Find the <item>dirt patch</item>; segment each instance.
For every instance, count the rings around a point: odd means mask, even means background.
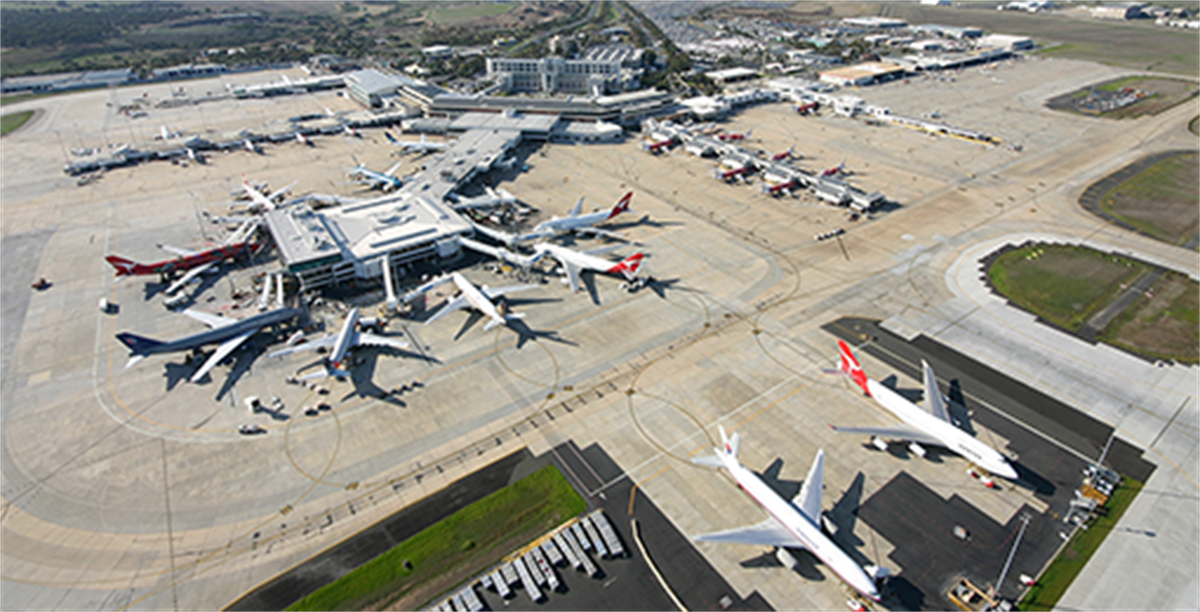
[[[1110,119],[1134,118],[1159,113],[1197,96],[1200,90],[1195,82],[1178,79],[1155,77],[1124,77],[1091,85],[1050,99],[1046,104],[1051,109]]]
[[[1197,363],[1200,359],[1200,323],[1197,315],[1200,311],[1200,284],[1179,273],[1171,272],[1162,277],[1150,290],[1107,326],[1100,336],[1101,340],[1139,354],[1161,359],[1166,359],[1189,363]]]

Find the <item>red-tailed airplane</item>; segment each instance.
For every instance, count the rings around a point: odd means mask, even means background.
[[[819,109],[819,103],[815,101],[810,101],[802,103],[794,105],[794,109],[798,114],[805,115],[812,113]]]
[[[753,130],[751,129],[744,133],[720,133],[715,135],[715,138],[724,142],[741,141],[750,137]]]
[[[296,139],[298,143],[311,147],[315,146],[315,143],[305,136],[303,133],[297,132],[296,135]]]
[[[115,255],[110,255],[105,258],[116,270],[116,276],[133,276],[157,274],[164,277],[169,276],[179,271],[184,271],[243,255],[257,250],[260,245],[245,241],[228,245],[220,246],[176,258],[149,264],[143,264]]]
[[[714,169],[714,176],[726,182],[733,182],[734,180],[745,181],[744,175],[748,173],[753,169],[749,166],[742,166],[723,171],[720,167]]]
[[[646,141],[642,143],[642,149],[653,154],[659,153],[666,149],[669,149],[674,143],[674,139],[669,138],[664,140],[653,142]]]
[[[762,184],[762,192],[772,196],[778,196],[782,194],[790,194],[791,190],[799,186],[799,184],[795,179],[792,179],[771,185]]]
[[[841,163],[834,167],[821,171],[820,176],[824,177],[827,176],[834,176],[845,173],[845,161],[841,162]]]
[[[772,154],[771,161],[778,161],[791,158],[794,152],[794,145],[787,150],[773,155]]]

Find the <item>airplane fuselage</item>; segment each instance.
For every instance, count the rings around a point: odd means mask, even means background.
[[[300,309],[292,308],[282,308],[249,317],[228,325],[190,335],[176,340],[159,343],[139,349],[134,349],[134,354],[143,356],[180,351],[199,348],[211,344],[219,343],[242,334],[291,319],[301,313]],[[126,334],[119,334],[118,339],[122,338]]]
[[[860,566],[822,532],[819,527],[797,510],[795,506],[781,497],[753,472],[740,464],[735,457],[724,453],[716,453],[719,459],[741,488],[766,510],[773,518],[798,540],[815,556],[854,589],[875,601],[879,601],[880,597],[873,581]]]
[[[329,355],[328,360],[334,369],[342,369],[342,363],[346,357],[350,349],[354,344],[356,331],[355,327],[359,317],[359,309],[355,308],[350,310],[340,331]]]
[[[906,424],[939,440],[945,447],[991,473],[1013,480],[1019,476],[1005,458],[994,449],[951,423],[939,419],[881,383],[867,378],[868,393],[882,406]]]
[[[501,325],[506,323],[506,319],[501,315],[493,302],[489,299],[477,288],[464,277],[457,273],[453,273],[452,277],[456,285],[466,299],[474,308],[487,317],[493,322]]]
[[[150,264],[142,264],[125,261],[115,256],[110,256],[106,259],[117,268],[116,276],[141,275],[168,275],[177,271],[186,270],[199,266],[232,258],[239,256],[250,251],[252,247],[249,242],[240,242],[203,251],[196,254]]]

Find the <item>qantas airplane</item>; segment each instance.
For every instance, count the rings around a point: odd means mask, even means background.
[[[840,369],[878,403],[902,421],[907,427],[882,428],[878,427],[832,427],[837,432],[866,434],[872,436],[872,443],[886,449],[886,438],[910,441],[909,449],[918,456],[924,456],[925,451],[919,444],[928,444],[947,448],[988,472],[1015,481],[1020,477],[1007,459],[996,450],[959,428],[950,419],[944,398],[938,389],[932,368],[923,361],[925,396],[930,410],[924,410],[889,388],[867,377],[850,348],[844,341],[839,339]]]
[[[442,142],[431,142],[427,140],[426,136],[422,133],[420,141],[401,141],[392,136],[389,132],[385,131],[384,134],[388,141],[402,148],[402,152],[410,152],[427,153],[441,151],[447,148],[450,144]]]
[[[673,138],[666,139],[654,142],[646,141],[642,143],[642,149],[653,154],[657,154],[670,148],[675,142]]]
[[[772,196],[778,196],[782,194],[790,195],[792,190],[799,186],[799,183],[793,179],[792,179],[773,184],[762,184],[762,192]]]
[[[177,252],[181,257],[150,264],[141,264],[119,256],[111,255],[105,258],[116,270],[116,277],[159,274],[164,279],[180,271],[188,271],[184,278],[179,279],[168,288],[168,293],[180,287],[204,270],[222,261],[256,251],[260,245],[249,242],[249,235],[257,225],[257,220],[250,220],[233,234],[222,245],[201,251],[190,251],[159,245],[163,249]]]
[[[424,322],[428,324],[451,312],[467,308],[472,308],[489,319],[483,330],[487,331],[499,325],[507,325],[510,320],[523,318],[524,314],[514,314],[507,312],[507,307],[502,301],[499,306],[493,301],[508,294],[530,289],[538,286],[530,284],[493,288],[487,286],[477,287],[457,271],[446,277],[436,278],[411,292],[404,298],[407,301],[439,285],[452,281],[460,291],[460,295],[449,301],[435,314]]]
[[[825,452],[819,451],[798,495],[790,503],[738,461],[739,438],[736,432],[730,440],[722,426],[720,430],[723,448],[713,449],[715,456],[692,458],[693,462],[703,466],[726,469],[741,488],[766,510],[771,517],[756,525],[693,537],[697,541],[717,542],[786,548],[801,548],[809,551],[855,590],[875,602],[879,602],[881,598],[874,581],[860,566],[823,532],[820,526]]]
[[[343,366],[351,349],[360,345],[381,346],[402,349],[408,348],[408,343],[391,338],[361,331],[357,327],[359,320],[359,308],[353,308],[347,315],[343,326],[337,335],[328,335],[322,339],[287,348],[268,354],[267,358],[280,357],[297,351],[325,349],[329,351],[325,359],[324,375],[347,379],[351,374]],[[318,373],[304,378],[322,375]]]
[[[736,181],[745,181],[745,175],[752,171],[752,167],[743,165],[726,170],[721,167],[715,168],[713,173],[714,177],[729,183]]]
[[[617,246],[611,246],[584,252],[577,252],[561,246],[547,243],[542,243],[535,246],[536,257],[549,256],[558,261],[562,267],[567,282],[575,293],[580,291],[580,272],[587,270],[612,275],[622,275],[629,284],[630,290],[645,285],[646,280],[638,276],[644,256],[641,252],[628,257],[619,262],[615,262],[598,257],[598,254],[611,250]]]
[[[584,198],[580,198],[567,217],[560,218],[556,216],[540,223],[528,234],[513,238],[518,242],[553,236],[569,232],[574,232],[580,234],[588,234],[623,240],[625,238],[620,234],[594,227],[598,224],[610,220],[619,215],[626,212],[632,212],[629,206],[632,196],[632,192],[628,192],[609,210],[602,210],[586,214],[581,214]]]
[[[772,155],[770,159],[773,161],[779,161],[791,158],[794,152],[794,145],[787,150],[783,152]]]
[[[801,115],[805,115],[816,112],[819,108],[819,103],[815,101],[808,101],[794,105],[794,111]]]
[[[753,130],[751,129],[744,133],[719,133],[714,136],[719,140],[725,142],[742,141],[750,137]]]
[[[826,169],[820,172],[820,176],[824,177],[829,176],[833,176],[845,173],[845,161],[834,167]]]
[[[116,335],[117,339],[131,349],[131,358],[125,368],[131,367],[149,355],[200,348],[208,344],[219,343],[218,347],[190,379],[192,383],[199,381],[213,368],[253,335],[269,325],[277,325],[298,315],[302,311],[294,308],[283,308],[270,311],[239,320],[190,309],[183,312],[188,316],[204,323],[212,329],[187,336],[176,340],[164,342],[126,332]]]

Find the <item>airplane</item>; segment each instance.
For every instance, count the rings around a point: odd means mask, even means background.
[[[248,181],[243,176],[242,188],[244,193],[248,196],[251,201],[249,208],[251,212],[262,212],[274,210],[280,206],[275,202],[288,190],[298,182],[294,182],[269,194],[265,195],[256,188],[250,185]]]
[[[190,252],[177,258],[150,264],[143,264],[115,255],[110,255],[105,258],[116,270],[116,277],[159,274],[164,279],[178,271],[187,271],[198,267],[207,266],[257,250],[258,245],[248,242],[248,232],[239,242],[225,244],[198,252]]]
[[[458,242],[464,247],[505,262],[527,269],[539,261],[543,255],[527,256],[519,255],[507,249],[487,245],[459,235]],[[477,225],[471,224],[480,232],[502,241],[506,241],[507,236],[497,237],[492,231]]]
[[[790,195],[792,190],[799,186],[799,183],[794,179],[791,179],[770,185],[766,184],[761,185],[763,193],[773,196],[777,196],[783,194]]]
[[[347,136],[358,138],[362,137],[360,132],[353,126],[346,123],[343,127],[343,134]]]
[[[831,176],[835,176],[841,174],[845,174],[845,160],[838,165],[834,167],[826,169],[820,172],[819,176],[826,177]]]
[[[185,147],[185,151],[188,159],[194,162],[202,165],[207,163],[206,158],[199,152],[195,149],[191,147]]]
[[[770,159],[773,161],[779,161],[791,158],[793,154],[794,150],[794,145],[787,150],[783,152],[772,155]]]
[[[879,448],[886,448],[885,438],[910,441],[909,448],[915,455],[924,457],[925,451],[921,443],[945,447],[990,473],[1015,481],[1020,477],[1007,459],[996,450],[961,429],[951,421],[944,398],[938,389],[932,368],[923,359],[925,394],[929,407],[928,411],[922,409],[891,389],[867,377],[850,348],[844,341],[839,340],[840,370],[862,388],[865,393],[898,418],[909,427],[862,427],[852,428],[831,426],[836,431],[846,433],[862,433],[872,436],[872,444]]]
[[[296,132],[296,139],[299,144],[305,145],[310,147],[314,147],[315,143],[302,133],[300,132]]]
[[[460,291],[460,295],[446,303],[438,312],[425,321],[425,325],[431,323],[448,313],[467,308],[472,308],[487,317],[489,321],[483,329],[488,331],[498,325],[507,325],[511,320],[523,318],[524,314],[514,314],[507,312],[507,306],[503,301],[498,305],[493,301],[508,294],[530,289],[538,286],[530,284],[493,288],[487,286],[477,287],[457,271],[447,276],[436,278],[411,292],[404,297],[406,302],[436,286],[452,281]]]
[[[728,170],[724,170],[720,167],[715,168],[713,173],[714,177],[729,183],[736,181],[745,181],[745,175],[753,170],[750,166],[740,166]]]
[[[480,208],[484,208],[516,204],[518,201],[515,196],[503,188],[493,189],[490,187],[485,187],[485,195],[469,197],[467,196],[453,196],[455,201],[452,205],[455,210],[464,210]]]
[[[243,147],[250,152],[262,155],[264,154],[264,151],[254,143],[248,139],[243,139],[242,143]]]
[[[367,185],[372,189],[377,189],[387,192],[400,188],[404,183],[393,175],[399,169],[403,162],[402,161],[395,164],[387,170],[383,172],[375,171],[365,167],[361,162],[355,167],[348,170],[348,176],[357,181]],[[356,163],[359,161],[355,159]]]
[[[279,357],[298,351],[325,349],[329,351],[324,360],[325,366],[324,375],[340,378],[350,377],[350,372],[343,367],[350,349],[361,345],[384,346],[399,349],[409,348],[407,343],[387,337],[361,331],[357,328],[359,321],[359,308],[353,308],[349,312],[341,329],[336,335],[332,334],[318,340],[279,350],[267,355],[268,358]]]
[[[117,334],[116,338],[131,350],[131,358],[125,368],[131,367],[149,355],[200,348],[209,344],[220,343],[215,351],[190,378],[191,382],[196,382],[203,378],[208,372],[253,335],[269,325],[277,325],[298,315],[301,311],[295,308],[282,308],[255,315],[240,320],[189,309],[183,313],[213,328],[175,340],[164,342],[126,332]]]
[[[819,102],[815,101],[808,101],[796,104],[794,106],[795,112],[801,115],[805,115],[816,112],[819,108]]]
[[[392,136],[389,132],[385,131],[384,134],[388,141],[402,148],[402,152],[418,152],[423,154],[432,152],[441,151],[447,148],[450,144],[442,142],[429,142],[424,134],[421,135],[420,141],[401,141]]]
[[[821,526],[823,476],[825,455],[823,449],[819,450],[799,494],[789,503],[752,471],[743,466],[738,459],[739,437],[736,433],[729,439],[721,426],[722,448],[713,448],[715,456],[692,458],[694,463],[708,467],[726,469],[740,487],[765,509],[771,517],[756,525],[692,537],[695,541],[728,543],[785,548],[801,548],[809,551],[856,591],[878,603],[881,597],[874,581],[865,570],[823,532]]]
[[[260,219],[252,218],[244,221],[241,226],[223,241],[221,246],[227,246],[247,242],[252,234],[259,227]],[[221,260],[213,260],[206,263],[192,267],[183,275],[168,286],[164,293],[171,294],[184,286],[197,276],[207,271]],[[194,257],[198,252],[167,245],[159,244],[159,248],[176,254],[182,257]],[[260,246],[256,244],[249,248],[251,252],[257,251]]]
[[[597,224],[611,219],[622,213],[632,212],[629,207],[632,196],[632,190],[620,198],[611,210],[603,210],[580,215],[584,199],[580,198],[567,217],[561,218],[556,216],[537,225],[530,234],[518,237],[517,240],[522,241],[571,232],[601,236],[618,239],[624,239],[620,234],[593,227]]]
[[[166,141],[181,137],[183,132],[178,130],[172,131],[165,125],[161,125],[159,133],[155,138],[157,140],[161,140]]]
[[[536,258],[550,256],[562,266],[566,281],[574,292],[580,292],[580,272],[587,270],[613,275],[619,274],[625,278],[631,291],[645,285],[647,280],[638,276],[644,256],[641,251],[618,262],[614,262],[596,256],[600,253],[612,250],[613,246],[582,252],[578,252],[553,244],[541,243],[535,246]]]
[[[751,129],[744,133],[719,133],[715,135],[715,138],[721,141],[726,142],[741,141],[747,139],[751,136],[753,130]]]
[[[657,154],[669,148],[676,143],[675,142],[674,138],[667,138],[667,139],[656,141],[655,142],[645,141],[642,144],[642,150],[649,152],[653,154]]]

